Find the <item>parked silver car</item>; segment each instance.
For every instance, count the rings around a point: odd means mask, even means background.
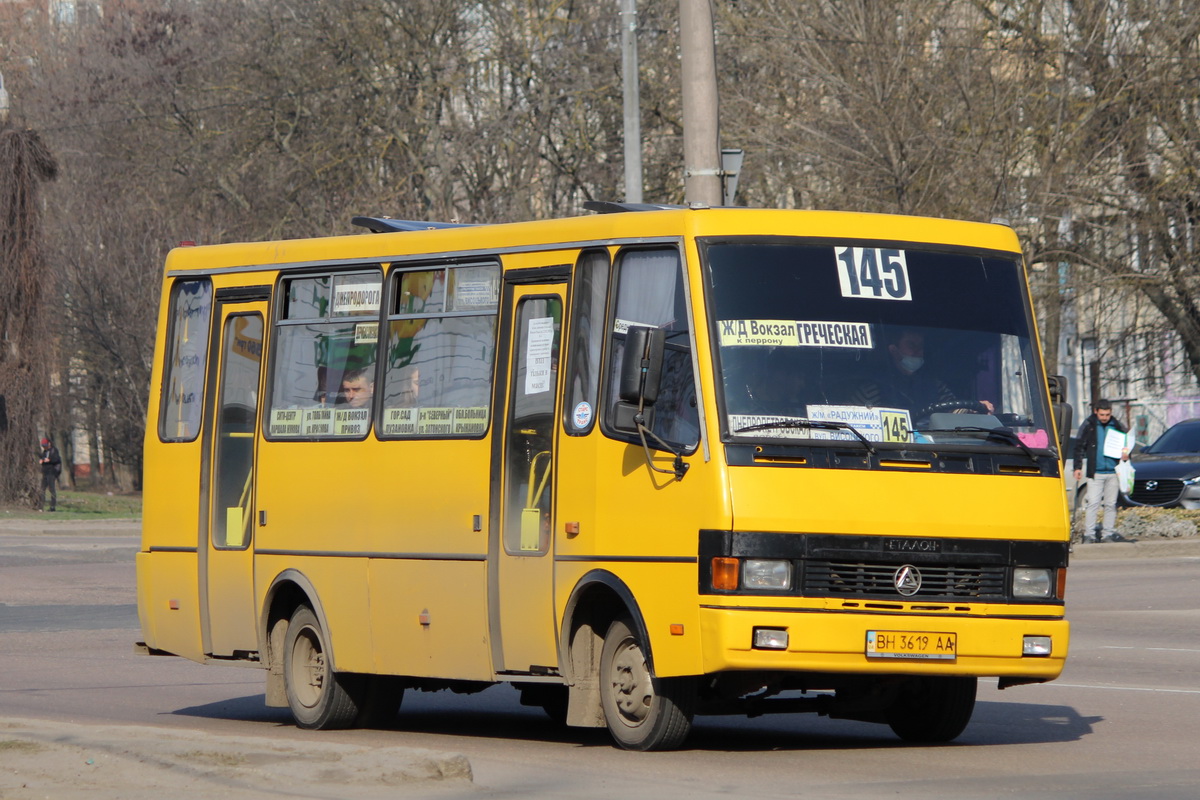
[[[1178,423],[1167,430],[1152,444],[1135,452],[1131,457],[1135,470],[1134,490],[1125,499],[1130,506],[1181,507],[1187,509],[1200,509],[1200,419],[1190,419]]]

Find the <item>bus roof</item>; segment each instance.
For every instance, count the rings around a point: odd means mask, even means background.
[[[165,264],[168,273],[260,268],[273,269],[294,265],[354,263],[445,256],[467,257],[545,249],[661,242],[699,237],[778,236],[898,243],[916,243],[1021,253],[1014,230],[1004,225],[933,218],[852,212],[735,208],[650,207],[654,210],[622,211],[536,221],[475,225],[361,217],[358,224],[378,233],[173,248]]]

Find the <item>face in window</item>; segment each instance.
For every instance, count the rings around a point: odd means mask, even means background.
[[[370,406],[373,395],[374,384],[369,374],[361,370],[345,374],[342,381],[340,392],[345,404],[352,408],[362,408]]]
[[[924,336],[917,331],[905,330],[901,335],[898,341],[888,346],[888,351],[896,368],[906,375],[915,374],[924,364]]]

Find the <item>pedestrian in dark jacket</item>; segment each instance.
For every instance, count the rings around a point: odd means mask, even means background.
[[[56,512],[57,496],[56,483],[61,472],[62,464],[60,454],[52,442],[44,436],[40,441],[41,447],[40,463],[42,472],[42,503],[44,507],[47,490],[49,492],[50,500],[49,511]]]
[[[1074,476],[1077,482],[1083,478],[1083,465],[1086,459],[1086,473],[1088,478],[1084,537],[1093,532],[1095,541],[1125,541],[1115,529],[1116,508],[1119,486],[1116,470],[1117,463],[1128,460],[1128,450],[1124,447],[1119,458],[1105,454],[1104,442],[1110,432],[1126,433],[1126,429],[1112,414],[1112,407],[1110,401],[1099,399],[1093,403],[1093,413],[1082,424],[1077,435],[1074,452]],[[1100,505],[1104,508],[1103,529],[1097,523]]]

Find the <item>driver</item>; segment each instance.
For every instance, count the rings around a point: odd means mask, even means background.
[[[925,342],[923,333],[913,328],[901,328],[892,332],[887,344],[888,362],[881,379],[863,384],[855,393],[854,402],[861,405],[889,408],[907,408],[915,414],[931,406],[944,403],[956,403],[958,399],[948,385],[925,368]],[[991,402],[982,399],[981,403],[990,414],[995,410]]]

